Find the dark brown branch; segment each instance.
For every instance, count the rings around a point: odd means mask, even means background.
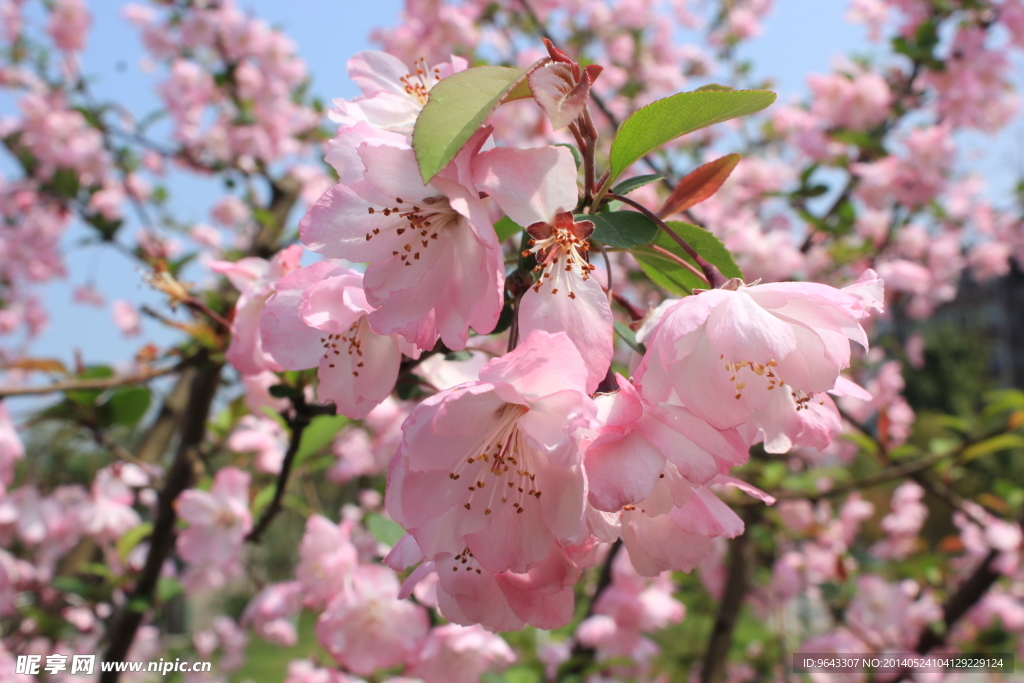
[[[295,410],[295,416],[288,421],[291,432],[290,442],[277,478],[274,496],[257,523],[245,538],[247,542],[258,543],[264,533],[283,507],[282,503],[296,455],[301,444],[302,436],[312,417],[303,398],[300,394],[299,397],[291,399]]]
[[[175,546],[177,517],[174,504],[179,495],[192,485],[199,446],[203,440],[210,408],[220,382],[221,364],[208,361],[200,364],[189,386],[189,396],[181,431],[181,437],[174,460],[159,496],[158,508],[152,534],[149,538],[150,546],[145,565],[133,589],[127,597],[124,608],[112,623],[107,650],[104,654],[104,662],[124,661],[137,631],[154,600],[157,585],[165,562]],[[114,670],[101,673],[100,683],[116,683],[120,674]]]
[[[581,675],[593,663],[596,651],[592,648],[583,645],[577,641],[573,647],[569,659],[560,667],[557,680],[562,680],[568,677]],[[596,584],[595,590],[583,619],[588,618],[593,615],[595,606],[603,592],[610,586],[612,579],[612,567],[615,559],[622,547],[622,542],[619,538],[611,546],[603,564]]]
[[[725,588],[705,654],[701,674],[701,683],[721,683],[725,678],[728,653],[732,643],[733,632],[750,584],[754,561],[754,548],[750,538],[750,527],[759,521],[764,507],[748,508],[744,516],[745,529],[743,534],[732,540],[729,565]]]

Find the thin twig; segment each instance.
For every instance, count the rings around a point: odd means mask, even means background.
[[[693,274],[705,282],[710,286],[707,276],[693,265],[667,249],[658,245],[650,244],[645,246],[656,252],[660,255],[675,262],[678,265],[687,269]]]
[[[745,532],[731,541],[729,565],[724,592],[719,604],[719,608],[705,654],[701,674],[701,683],[721,683],[725,678],[728,653],[732,643],[732,636],[739,614],[748,591],[754,564],[754,547],[751,542],[749,528],[759,521],[763,510],[762,506],[747,509],[744,518]]]
[[[182,369],[185,364],[181,363],[163,368],[153,369],[132,375],[116,377],[75,380],[60,382],[44,386],[12,387],[0,387],[0,399],[10,397],[39,395],[60,392],[83,390],[102,390],[135,384],[144,383],[156,378],[172,374]]]
[[[558,674],[558,680],[563,680],[571,676],[582,674],[594,660],[596,653],[594,649],[584,645],[578,641],[574,644],[569,658],[560,668]],[[601,595],[610,585],[613,577],[612,572],[612,566],[617,555],[622,547],[622,542],[619,538],[611,546],[602,566],[593,595],[590,600],[583,621],[593,615],[595,607]]]
[[[283,497],[295,459],[301,443],[303,433],[311,420],[304,398],[300,395],[292,400],[296,415],[288,421],[291,431],[290,442],[277,479],[274,496],[257,523],[245,538],[247,542],[258,543],[266,530],[282,508]]]

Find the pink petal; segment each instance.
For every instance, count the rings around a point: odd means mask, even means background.
[[[537,330],[553,333],[563,332],[579,350],[587,370],[586,391],[593,392],[604,378],[608,370],[614,350],[613,337],[613,320],[607,296],[595,278],[573,277],[577,271],[567,273],[557,265],[553,270],[552,277],[542,280],[539,289],[531,288],[522,298],[518,314],[520,334],[527,335]]]
[[[562,146],[531,149],[496,148],[480,154],[474,167],[474,182],[480,190],[489,194],[507,215],[516,223],[525,227],[537,222],[552,222],[556,214],[574,210],[578,200],[576,179],[578,174],[571,152]]]

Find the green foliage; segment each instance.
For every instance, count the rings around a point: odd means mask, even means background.
[[[658,285],[670,293],[679,296],[689,295],[694,288],[707,288],[707,283],[682,265],[647,246],[634,249],[633,253],[645,273]],[[730,253],[716,236],[701,228],[684,222],[673,221],[666,223],[699,254],[709,262],[718,267],[722,274],[728,278],[742,278],[743,275]],[[666,250],[697,267],[695,263],[671,237],[661,231],[651,244]]]
[[[633,177],[625,180],[611,189],[612,194],[625,195],[639,188],[664,179],[664,176],[660,174],[647,174]]]
[[[493,225],[498,236],[499,243],[509,239],[523,230],[523,227],[518,225],[507,216],[504,216]]]
[[[511,94],[513,99],[530,95],[528,87],[525,94],[515,87],[525,80],[525,72],[519,69],[497,66],[479,66],[454,74],[442,80],[431,89],[429,99],[417,119],[413,134],[413,145],[423,181],[427,183],[450,162],[495,109]]]
[[[637,111],[622,124],[612,143],[610,158],[612,180],[616,179],[637,160],[672,140],[693,131],[734,118],[763,110],[775,101],[776,94],[766,91],[730,91],[706,90],[678,94],[657,101]]]
[[[303,433],[295,458],[295,465],[299,465],[311,456],[318,453],[329,445],[337,434],[350,421],[347,417],[339,415],[323,415],[314,417]]]
[[[594,222],[595,228],[591,239],[609,246],[623,248],[632,248],[647,244],[654,240],[658,232],[658,226],[649,218],[643,214],[633,211],[613,211],[603,213],[580,215],[575,216],[576,221],[588,220]]]

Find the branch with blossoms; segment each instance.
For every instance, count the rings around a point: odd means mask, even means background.
[[[6,395],[60,395],[25,421],[0,402],[0,537],[0,617],[9,621],[0,659],[103,646],[107,661],[180,654],[163,632],[186,601],[204,601],[217,616],[191,616],[192,652],[229,673],[243,666],[249,634],[281,647],[320,645],[287,663],[287,683],[401,676],[448,683],[540,660],[548,678],[654,679],[755,680],[786,677],[790,653],[992,648],[1020,632],[1020,500],[1004,456],[1023,446],[1024,404],[1013,392],[987,397],[966,415],[923,416],[920,388],[902,380],[923,357],[917,321],[954,295],[965,273],[984,280],[1010,269],[1020,222],[958,174],[959,131],[1005,126],[1009,83],[998,41],[1015,42],[1024,17],[1017,0],[916,4],[855,0],[854,9],[880,33],[887,15],[895,33],[889,63],[858,60],[811,79],[808,102],[779,104],[740,56],[770,3],[742,0],[708,4],[702,32],[707,49],[676,43],[677,29],[699,21],[687,3],[605,3],[520,2],[523,12],[472,0],[408,5],[400,26],[377,36],[389,52],[362,52],[348,62],[361,96],[334,102],[328,134],[296,48],[279,30],[225,2],[163,2],[126,8],[158,73],[162,111],[148,117],[97,98],[79,64],[90,17],[82,0],[54,0],[39,23],[20,5],[0,2],[4,39],[0,84],[17,98],[20,114],[1,131],[17,177],[0,188],[0,329],[38,333],[44,316],[30,288],[63,272],[61,235],[81,227],[87,244],[142,267],[165,301],[140,311],[182,337],[174,346],[140,348],[132,366],[63,365],[3,348]],[[224,188],[207,225],[181,222],[195,210],[168,199],[170,166]],[[119,300],[115,320],[126,336],[139,333],[139,313]],[[68,378],[47,387],[22,383],[40,371]],[[86,306],[104,303],[89,284],[74,295]],[[248,599],[243,611],[216,603],[227,595]],[[705,631],[686,610],[716,615]],[[716,62],[727,85],[703,82]]]

